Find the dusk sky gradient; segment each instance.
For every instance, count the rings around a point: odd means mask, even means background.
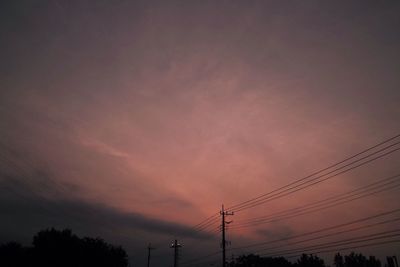
[[[187,259],[219,250],[219,236],[193,232],[192,227],[220,209],[223,203],[229,206],[273,190],[400,133],[400,1],[105,1],[1,1],[0,6],[0,213],[0,243],[14,239],[29,244],[34,233],[47,227],[70,228],[79,235],[101,236],[107,241],[125,246],[134,266],[144,266],[149,241],[159,247],[154,252],[154,266],[172,266],[172,251],[168,245],[176,237],[183,243],[182,258]],[[227,231],[233,246],[257,242],[351,220],[399,207],[400,191],[394,190],[321,212],[247,229]],[[400,172],[398,152],[377,161],[290,196],[235,214],[234,222],[307,203],[348,191]],[[382,257],[399,253],[400,244],[359,250]]]

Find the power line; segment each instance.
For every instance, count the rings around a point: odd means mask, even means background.
[[[301,240],[287,244],[278,246],[264,248],[256,251],[256,253],[262,252],[262,251],[280,248],[294,245],[317,240],[339,235],[347,233],[354,232],[362,230],[373,227],[400,221],[400,217],[380,222],[361,226],[359,227],[354,227],[350,229],[339,231],[314,237]]]
[[[400,174],[393,176],[389,177],[363,187],[341,194],[337,195],[312,203],[302,206],[278,212],[269,215],[245,220],[244,222],[236,224],[231,229],[236,229],[246,227],[254,226],[271,222],[274,222],[307,214],[318,211],[324,210],[333,207],[351,202],[357,200],[383,192],[396,189],[400,186],[398,178],[400,177]]]
[[[400,150],[400,148],[396,147],[400,142],[390,143],[400,137],[400,133],[375,145],[368,148],[345,159],[313,173],[303,178],[297,180],[279,188],[259,196],[237,204],[229,207],[227,210],[234,211],[239,211],[257,206],[269,201],[280,198],[312,186],[364,165]],[[295,238],[309,234],[313,234],[335,228],[340,227],[365,220],[371,219],[399,211],[395,210],[389,212],[383,213],[358,220],[348,223],[322,229],[315,231],[302,234],[292,237]],[[216,213],[194,226],[194,228],[200,231],[207,228],[212,227],[216,220],[218,213]],[[232,248],[231,250],[242,248],[243,247]],[[207,255],[200,258],[204,259],[208,257]],[[256,244],[245,246],[246,247],[251,247]],[[215,255],[221,252],[216,252],[211,255]],[[384,144],[390,144],[386,146],[382,148]],[[199,259],[194,259],[194,261],[198,261]],[[371,152],[365,156],[367,152]],[[319,176],[313,177],[319,174]],[[395,147],[390,150],[388,149]]]
[[[236,212],[251,208],[282,197],[292,194],[301,190],[305,189],[342,174],[364,165],[400,150],[400,148],[396,148],[389,151],[383,154],[377,156],[373,158],[360,163],[354,166],[350,166],[353,164],[361,161],[373,155],[383,151],[400,143],[400,142],[396,142],[398,143],[393,144],[373,153],[362,158],[345,165],[327,173],[316,177],[307,181],[303,182],[299,184],[283,190],[273,195],[242,206],[236,209],[229,209]],[[335,173],[333,172],[335,172],[342,169],[347,168],[339,172]],[[324,176],[334,173],[327,177]],[[325,178],[319,179],[323,177]]]
[[[219,212],[216,213],[205,219],[199,223],[193,226],[194,229],[201,228],[206,224],[210,223],[209,222],[214,220],[218,220],[219,216]]]
[[[395,214],[400,212],[400,208],[384,212],[370,216],[358,219],[344,223],[335,225],[304,233],[284,238],[261,242],[253,244],[242,246],[230,248],[229,247],[228,251],[240,250],[245,249],[256,247],[260,247],[278,242],[287,241],[304,237],[310,236],[321,233],[353,225],[367,221]],[[376,226],[398,221],[400,220],[400,217],[366,225],[350,229],[332,233],[322,236],[313,237],[315,240],[334,235],[348,232],[360,230]],[[186,266],[190,266],[195,264],[206,260],[209,258],[220,254],[222,251],[220,250],[206,255],[185,261],[182,265]],[[304,240],[300,242],[305,242]]]
[[[219,219],[220,218],[216,217],[211,220],[210,220],[206,223],[194,229],[197,232],[203,231],[211,227],[216,225],[218,223]]]
[[[367,244],[357,246],[343,247],[335,247],[334,249],[316,250],[310,251],[309,254],[311,253],[314,254],[323,253],[334,252],[338,252],[346,250],[350,250],[373,246],[389,244],[395,243],[399,243],[400,241],[400,239],[395,239],[397,240],[393,240],[378,242]],[[292,258],[301,256],[303,253],[301,254],[294,255],[290,256],[286,256],[286,258]],[[280,256],[282,255],[274,255],[272,256],[269,257],[275,257]]]
[[[301,252],[303,253],[307,251],[318,249],[324,249],[339,246],[365,242],[378,240],[383,239],[392,238],[400,236],[400,229],[396,229],[394,230],[386,231],[378,233],[360,236],[352,238],[345,239],[337,241],[329,242],[322,243],[310,246],[300,248],[284,250],[276,252],[269,253],[267,254],[263,254],[263,256],[282,255],[297,253]]]
[[[228,210],[236,210],[240,208],[245,207],[261,200],[267,196],[280,191],[288,187],[298,184],[298,183],[306,180],[318,174],[320,174],[328,170],[338,166],[363,154],[390,142],[400,137],[400,134],[398,134],[377,144],[370,147],[343,160],[329,166],[313,173],[305,177],[296,180],[286,185],[259,196],[237,204],[229,207]]]
[[[272,217],[298,210],[300,208],[317,205],[318,204],[337,199],[339,197],[345,196],[349,194],[355,193],[375,186],[384,185],[395,182],[400,176],[400,174],[396,175],[381,179],[375,182],[344,193],[332,196],[303,206],[285,210],[284,211],[276,212],[266,216],[263,216],[250,219],[243,220],[243,222],[251,222],[255,220],[263,219]]]
[[[229,249],[230,251],[249,248],[253,247],[257,247],[268,244],[276,242],[285,241],[293,239],[320,233],[323,232],[336,229],[354,224],[359,223],[389,215],[394,214],[398,212],[400,212],[400,208],[392,210],[376,214],[371,216],[365,217],[344,223],[331,226],[308,232],[288,237],[273,240],[255,243],[253,244],[235,247]]]
[[[275,199],[283,197],[298,191],[302,190],[326,180],[349,171],[395,152],[400,149],[396,147],[400,142],[396,142],[388,145],[383,148],[380,147],[400,137],[400,134],[395,136],[368,148],[343,160],[295,181],[277,189],[252,199],[239,203],[228,208],[228,210],[235,211],[239,211],[253,207]],[[193,228],[197,231],[201,231],[213,226],[217,220],[218,213],[216,213],[197,224]],[[324,203],[330,203],[325,201],[318,204],[314,203],[313,206],[307,206],[307,208],[315,208]],[[337,201],[344,200],[344,198],[337,198],[330,201]],[[215,252],[210,255],[215,255],[221,252]],[[352,197],[348,192],[346,197]],[[207,255],[202,257],[202,259],[207,258]],[[395,147],[393,150],[388,150],[393,147]],[[356,158],[362,155],[364,156],[360,158]],[[371,153],[363,155],[370,151]],[[315,177],[313,176],[320,174],[319,176]],[[304,235],[297,235],[299,236],[305,236]],[[372,151],[378,148],[378,150]],[[373,216],[367,218],[373,218]],[[325,230],[329,230],[326,227]],[[303,207],[303,212],[305,211]]]
[[[396,148],[390,151],[360,163],[354,166],[350,166],[354,164],[386,150],[400,143],[400,142],[395,142],[384,148],[373,152],[368,155],[358,159],[355,158],[372,151],[399,138],[400,134],[394,136],[372,146],[327,167],[317,171],[305,177],[296,180],[286,185],[259,196],[229,207],[227,210],[239,211],[257,206],[262,204],[294,193],[332,178],[364,165],[395,152],[400,148]],[[214,213],[214,214],[197,224],[193,226],[194,231],[203,231],[217,223],[219,213]],[[339,166],[353,159],[357,159],[343,166]],[[323,173],[335,167],[339,167],[325,174]],[[322,179],[325,176],[329,175],[330,173],[331,175]],[[314,176],[320,174],[319,176],[312,178]]]
[[[301,248],[291,249],[265,254],[263,254],[260,256],[275,257],[289,255],[300,252],[303,254],[308,251],[319,249],[325,249],[335,247],[333,250],[328,250],[313,252],[314,253],[318,253],[335,251],[340,250],[351,249],[370,246],[398,242],[400,242],[400,240],[392,240],[375,243],[370,244],[366,244],[359,246],[343,248],[336,248],[337,246],[347,245],[372,241],[384,239],[392,238],[400,236],[400,228],[395,230],[385,231],[383,232],[361,236],[349,239],[346,239],[337,241],[318,244]],[[196,261],[192,261],[184,266],[191,266],[203,261],[207,259],[207,255],[201,258],[196,259]],[[217,252],[208,255],[209,256],[214,256],[221,252]],[[299,256],[299,255],[288,257],[289,258]],[[216,262],[214,261],[208,261],[211,262]]]

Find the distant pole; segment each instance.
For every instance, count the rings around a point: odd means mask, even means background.
[[[151,247],[151,243],[150,242],[147,248],[148,248],[148,254],[147,263],[147,267],[150,267],[150,260],[151,254],[151,250],[155,248]]]
[[[224,205],[222,205],[221,213],[222,219],[222,267],[225,267],[226,265],[226,248],[225,231],[225,216]]]
[[[222,230],[222,267],[226,267],[226,237],[225,239],[226,224],[232,223],[231,222],[226,222],[225,220],[225,216],[231,215],[235,215],[234,214],[233,212],[229,212],[224,210],[224,205],[222,205],[222,210],[221,208],[220,214],[222,218],[221,226]]]
[[[174,267],[178,267],[178,262],[179,252],[179,248],[182,247],[175,238],[173,245],[172,243],[171,248],[174,248]]]

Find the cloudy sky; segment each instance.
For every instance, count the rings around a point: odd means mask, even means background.
[[[154,252],[154,265],[172,265],[171,239],[178,238],[184,245],[182,257],[188,259],[194,256],[219,250],[219,235],[193,231],[193,226],[218,211],[223,203],[228,206],[271,191],[400,133],[400,16],[400,3],[396,1],[345,1],[341,3],[314,1],[119,1],[1,1],[0,6],[0,121],[0,242],[16,240],[28,245],[33,234],[48,227],[69,228],[79,235],[101,236],[110,242],[124,245],[134,265],[143,265],[146,258],[146,246],[150,242],[159,246]],[[395,190],[309,215],[243,229],[230,229],[228,234],[233,246],[287,236],[397,208],[400,194]],[[236,214],[233,223],[319,200],[332,195],[339,194],[399,173],[399,153],[393,153],[377,161],[292,195]],[[385,256],[398,252],[399,245],[390,244],[360,251]]]

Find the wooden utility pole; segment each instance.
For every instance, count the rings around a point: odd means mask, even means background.
[[[232,222],[232,221],[227,222],[226,220],[225,222],[225,216],[235,215],[234,214],[233,212],[229,212],[224,210],[224,205],[222,205],[222,210],[221,208],[220,214],[222,218],[221,228],[222,228],[222,267],[226,267],[226,240],[225,236],[226,228],[226,224],[228,224]]]
[[[148,254],[147,263],[147,267],[150,267],[150,263],[151,251],[152,250],[155,248],[151,247],[151,243],[150,242],[147,248],[148,248]]]
[[[179,250],[180,247],[182,247],[175,238],[173,245],[172,243],[171,248],[174,248],[174,267],[178,267]]]

